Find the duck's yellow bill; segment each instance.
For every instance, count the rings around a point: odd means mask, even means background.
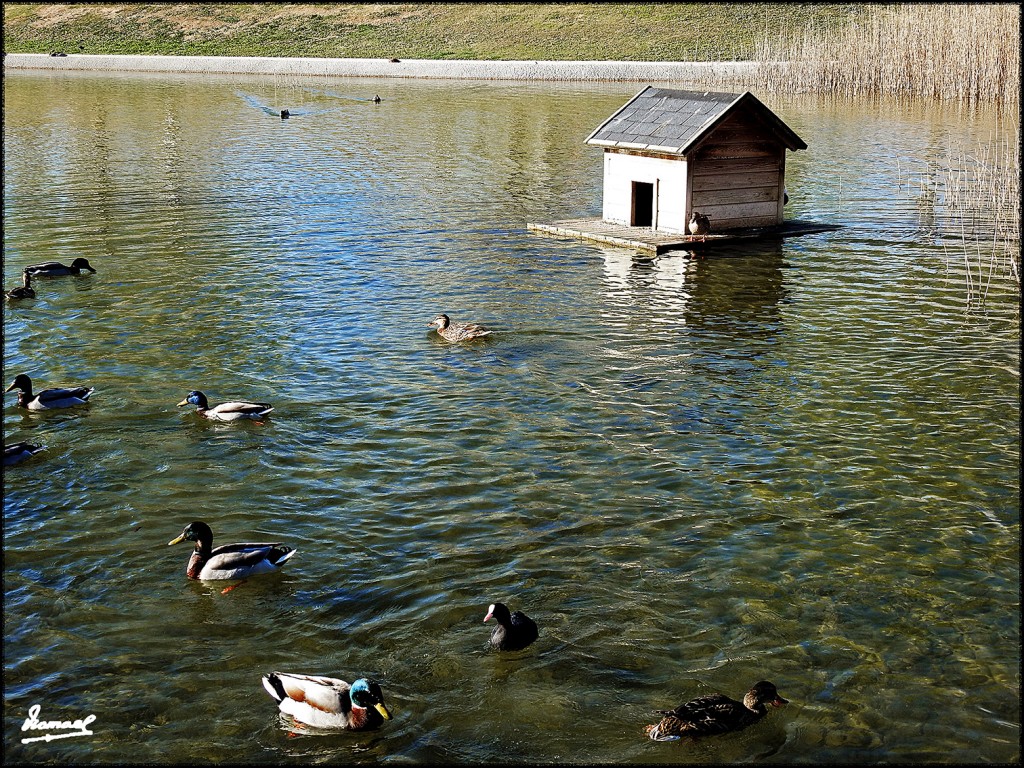
[[[176,544],[184,540],[185,538],[184,534],[182,534],[177,537],[168,543],[168,546]]]
[[[379,712],[384,719],[387,720],[391,719],[391,715],[383,703],[374,704],[375,709]]]
[[[188,400],[186,399],[177,404],[177,407],[181,407],[184,406],[189,405]]]

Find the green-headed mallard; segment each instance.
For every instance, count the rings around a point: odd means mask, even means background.
[[[671,710],[657,710],[664,716],[658,724],[647,726],[644,730],[652,740],[664,741],[675,740],[683,736],[697,736],[717,734],[741,729],[757,721],[767,714],[766,703],[778,708],[789,702],[779,695],[774,684],[767,681],[761,681],[748,691],[741,702],[719,693],[698,697]]]
[[[350,685],[345,681],[328,677],[274,672],[264,676],[262,680],[264,687],[277,702],[280,711],[292,716],[296,721],[321,728],[356,730],[370,730],[378,728],[384,721],[392,717],[385,705],[380,685],[376,682],[365,678],[358,679]]]
[[[493,617],[497,623],[490,636],[490,643],[493,648],[504,651],[515,651],[528,647],[538,636],[538,628],[535,622],[521,611],[510,612],[507,606],[499,602],[490,605],[483,622],[486,622]]]
[[[68,266],[60,262],[54,261],[42,263],[25,267],[24,272],[34,277],[52,277],[72,275],[80,275],[84,269],[92,273],[96,273],[96,270],[91,266],[86,258],[78,257]]]
[[[450,342],[457,342],[478,338],[488,335],[491,331],[475,323],[452,322],[448,315],[442,313],[437,315],[427,326],[437,328],[437,333]]]
[[[206,395],[200,391],[192,391],[176,406],[181,407],[191,404],[196,406],[196,413],[208,419],[226,421],[232,421],[244,418],[258,420],[270,413],[274,409],[269,403],[239,402],[226,402],[210,408]]]
[[[33,394],[32,380],[25,374],[18,374],[4,393],[17,389],[20,390],[18,397],[18,406],[33,410],[43,410],[64,408],[82,405],[86,404],[94,389],[86,387],[60,388],[49,388]]]
[[[694,210],[688,226],[691,234],[695,236],[700,235],[704,241],[707,235],[711,230],[709,217]]]
[[[209,580],[240,579],[255,575],[274,572],[280,569],[296,552],[293,548],[279,543],[240,543],[223,545],[212,549],[213,534],[209,526],[201,521],[194,521],[186,526],[180,535],[169,542],[168,546],[187,540],[195,542],[195,548],[189,559],[186,571],[188,577],[192,579]]]
[[[4,446],[4,458],[3,462],[4,466],[14,465],[30,458],[34,455],[42,451],[46,450],[46,447],[37,445],[27,442],[18,442]]]
[[[4,293],[7,300],[16,300],[36,297],[35,291],[31,286],[31,275],[27,272],[22,272],[22,286],[15,287]]]

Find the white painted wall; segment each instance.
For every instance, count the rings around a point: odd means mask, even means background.
[[[657,210],[655,222],[657,230],[682,233],[687,233],[686,208],[686,187],[687,165],[685,159],[674,160],[604,152],[604,179],[602,216],[605,221],[630,226],[632,181],[655,184]]]

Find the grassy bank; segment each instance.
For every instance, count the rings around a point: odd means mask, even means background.
[[[43,53],[58,50],[70,53],[322,57],[529,60],[708,61],[751,59],[767,34],[794,35],[809,27],[842,27],[865,13],[858,4],[550,3],[504,4],[405,3],[251,4],[126,3],[122,4],[4,4],[4,49],[8,52]]]
[[[878,94],[1018,104],[1020,83],[1020,6],[1016,4],[856,4],[544,3],[506,4],[470,3],[191,4],[187,3],[59,4],[4,3],[4,51],[15,53],[157,54],[169,55],[508,60],[698,61],[752,60],[762,64],[757,81],[740,84],[766,91],[841,93],[856,96]],[[734,84],[710,79],[707,86]]]

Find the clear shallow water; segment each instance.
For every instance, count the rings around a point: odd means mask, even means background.
[[[20,371],[42,386],[88,384],[98,388],[88,409],[50,414],[22,413],[5,396],[4,438],[47,444],[44,456],[4,472],[5,748],[11,759],[38,762],[748,762],[1002,762],[1019,760],[1019,296],[997,280],[982,308],[968,302],[962,258],[926,225],[899,181],[951,145],[1003,131],[997,116],[928,108],[767,100],[811,147],[789,157],[790,216],[845,224],[838,232],[746,247],[701,260],[682,252],[657,258],[529,233],[525,223],[599,214],[601,154],[582,140],[638,86],[80,75],[17,75],[5,77],[4,288],[14,285],[24,264],[87,255],[98,275],[36,282],[38,299],[4,308],[4,386]],[[292,736],[258,679],[272,669],[379,678],[396,719],[376,733]],[[743,733],[693,744],[651,742],[641,733],[654,711],[716,689],[736,696],[765,677],[792,703]],[[282,573],[248,580],[237,589],[186,580],[187,546],[165,546],[192,519],[208,520],[218,541],[282,539],[300,550]],[[540,640],[521,654],[489,654],[483,615],[495,599],[525,610],[541,624]],[[196,387],[216,402],[243,397],[274,403],[266,425],[205,423],[174,405]],[[20,726],[34,703],[48,720],[96,715],[92,737],[22,745]],[[451,347],[425,327],[438,310],[497,329],[485,343]],[[291,108],[287,122],[266,112]]]

